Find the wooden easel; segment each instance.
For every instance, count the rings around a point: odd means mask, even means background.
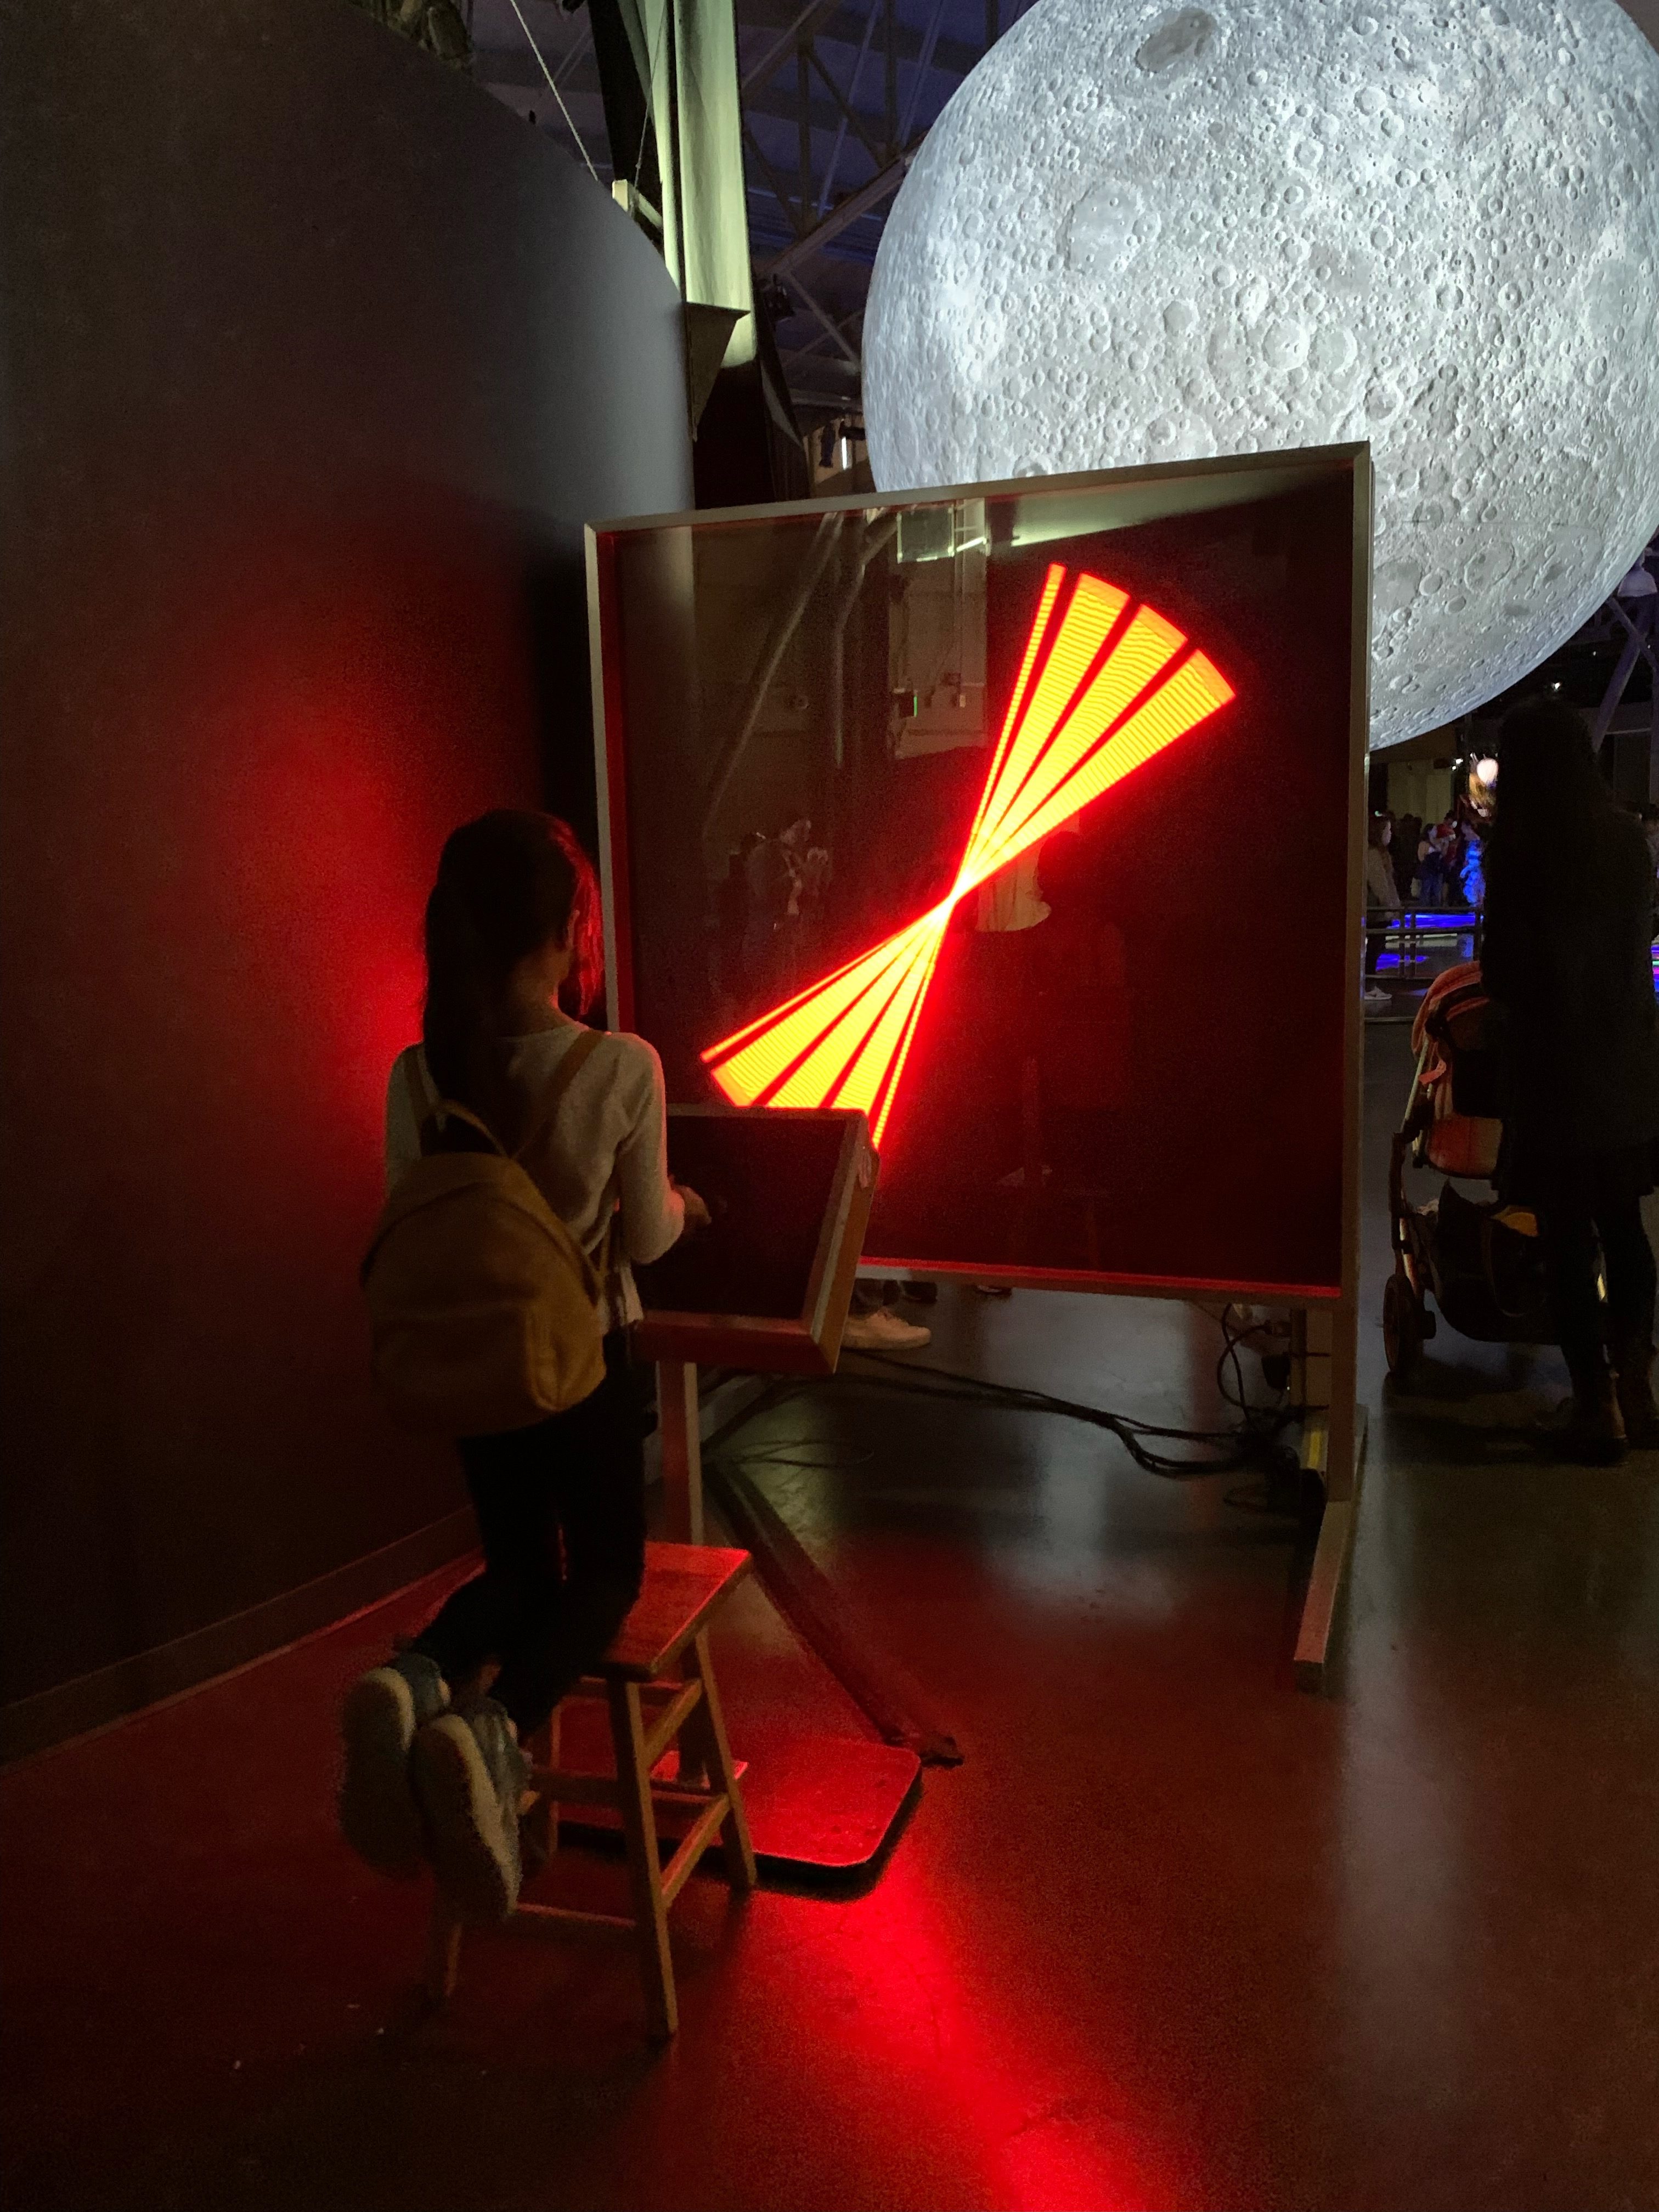
[[[657,1362],[660,1455],[665,1500],[664,1535],[669,1541],[701,1545],[704,1540],[704,1517],[697,1365],[690,1360],[660,1359]]]
[[[1320,1480],[1325,1495],[1316,1550],[1302,1612],[1292,1668],[1297,1687],[1316,1693],[1327,1688],[1333,1634],[1350,1564],[1366,1440],[1364,1414],[1357,1403],[1357,1302],[1352,1293],[1335,1306],[1295,1309],[1291,1315],[1291,1401],[1306,1408],[1299,1455],[1300,1467]]]

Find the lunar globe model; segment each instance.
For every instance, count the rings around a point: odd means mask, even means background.
[[[865,328],[865,392],[871,465],[883,490],[1369,439],[1376,473],[1372,743],[1388,744],[1444,722],[1512,684],[1576,629],[1632,563],[1659,521],[1659,56],[1613,0],[1221,0],[1176,9],[1127,0],[1039,0],[963,82],[929,134],[895,203],[876,263]]]

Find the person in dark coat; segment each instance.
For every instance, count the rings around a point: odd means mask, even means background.
[[[1390,854],[1401,908],[1409,908],[1413,906],[1417,863],[1417,854],[1423,831],[1422,818],[1408,811],[1398,819],[1390,842]]]
[[[1655,878],[1641,824],[1620,810],[1599,774],[1583,719],[1565,702],[1538,698],[1513,709],[1502,727],[1495,813],[1487,842],[1483,976],[1498,1015],[1494,1024],[1504,1088],[1505,1145],[1499,1183],[1508,1201],[1536,1212],[1553,1316],[1573,1384],[1573,1401],[1556,1441],[1568,1456],[1610,1464],[1626,1442],[1638,1448],[1659,1447],[1659,1413],[1651,1392],[1656,1270],[1639,1205],[1653,1188],[1659,1129],[1659,1032],[1650,953],[1654,928]],[[1605,1314],[1597,1292],[1597,1243],[1607,1289]]]

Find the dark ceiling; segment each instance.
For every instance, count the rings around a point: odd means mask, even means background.
[[[804,421],[858,411],[860,402],[860,341],[865,297],[886,212],[908,161],[957,85],[1030,0],[821,0],[804,8],[788,0],[737,0],[750,243],[757,283],[768,289],[789,386]],[[581,149],[603,182],[612,175],[586,9],[568,13],[552,0],[471,0],[476,80],[574,152]],[[560,112],[531,40],[550,68],[568,118]]]

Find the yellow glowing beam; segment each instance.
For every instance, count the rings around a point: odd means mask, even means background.
[[[1088,672],[1127,604],[1127,595],[1090,575],[1080,576],[1052,641],[1048,636],[1066,571],[1050,567],[1012,700],[951,893],[915,922],[702,1053],[720,1089],[737,1104],[859,1107],[870,1116],[878,1147],[892,1109],[953,908],[960,899],[1235,695],[1204,653],[1195,653],[1158,681],[1186,642],[1182,633],[1149,607],[1139,607],[1091,678]]]
[[[975,834],[981,841],[994,836],[1000,816],[1042,754],[1082,684],[1088,669],[1127,602],[1127,594],[1087,574],[1079,578],[1051,649],[1044,661],[1012,741],[993,773],[988,805]]]
[[[1079,766],[1103,735],[1185,644],[1184,634],[1149,608],[1142,607],[1137,613],[1017,796],[997,811],[996,819],[964,863],[963,877],[981,883],[1024,847],[1023,824],[1074,775]]]

